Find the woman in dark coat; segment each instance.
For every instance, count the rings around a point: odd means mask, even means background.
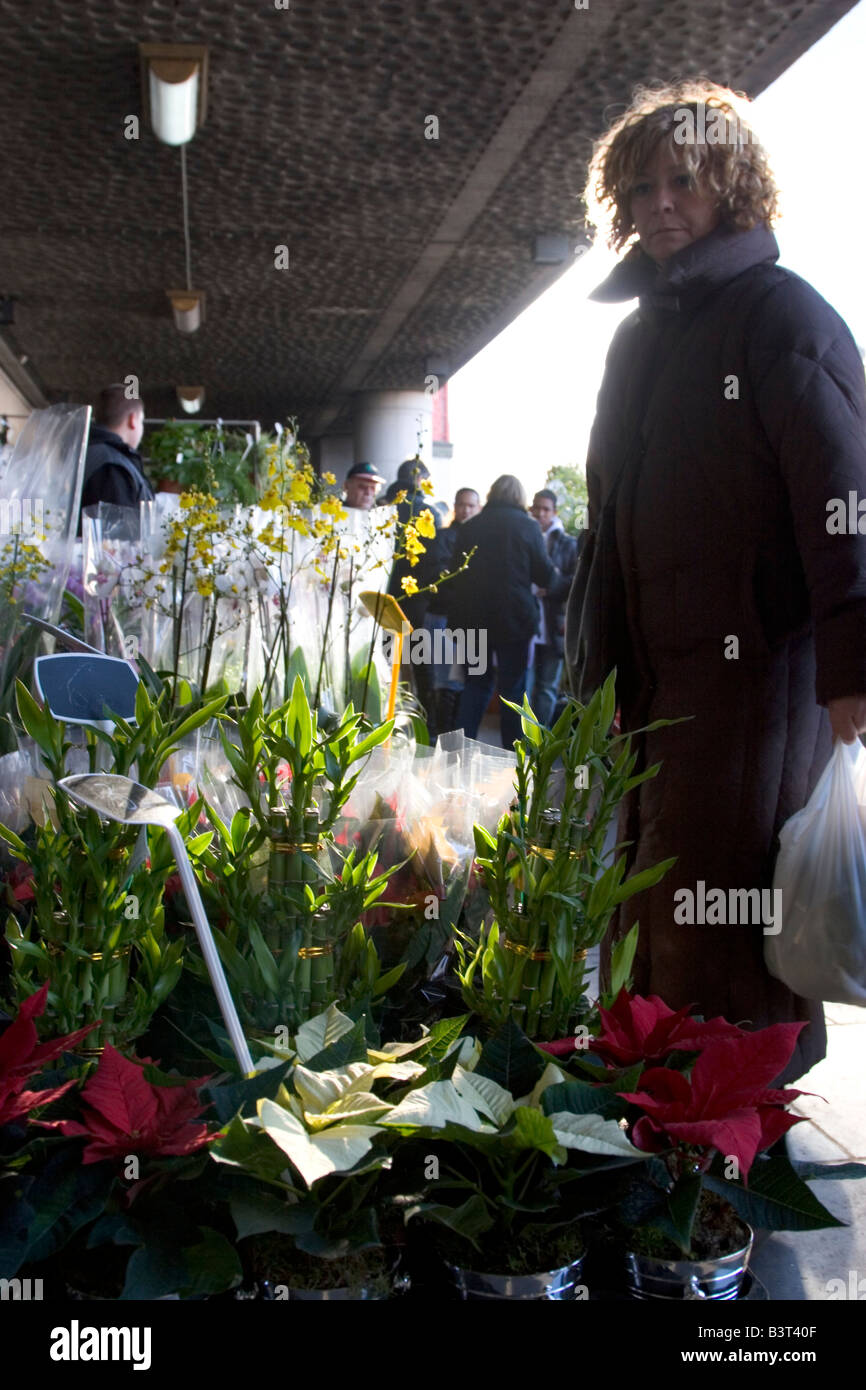
[[[485,507],[463,525],[454,554],[455,566],[475,548],[467,568],[443,587],[450,628],[474,633],[486,660],[466,667],[466,680],[460,701],[458,721],[468,737],[475,738],[495,687],[502,698],[521,705],[526,689],[530,640],[539,630],[539,602],[532,592],[532,584],[545,591],[559,573],[548,558],[539,524],[526,512],[526,496],[520,481],[512,475],[501,475],[490,488]],[[521,734],[520,717],[505,706],[501,707],[501,742],[508,749]]]
[[[616,925],[615,938],[640,919],[635,989],[752,1027],[808,1020],[784,1080],[795,1079],[826,1054],[822,1006],[795,996],[765,970],[764,929],[779,930],[777,920],[700,924],[701,893],[770,887],[779,829],[808,799],[838,737],[851,742],[866,724],[866,536],[829,533],[831,500],[866,493],[866,395],[861,357],[843,320],[806,282],[776,265],[779,250],[771,229],[777,194],[764,153],[752,137],[733,93],[700,81],[641,95],[595,149],[587,192],[612,225],[611,244],[620,250],[636,233],[640,239],[592,297],[607,303],[638,298],[638,309],[620,325],[610,348],[587,460],[590,536],[608,503],[623,598],[602,614],[590,612],[594,589],[588,566],[580,564],[567,611],[567,656],[575,688],[598,663],[617,666],[622,725],[633,730],[659,718],[691,718],[642,737],[642,759],[663,768],[624,804],[620,827],[636,871],[674,854],[678,862],[658,886],[630,901]],[[696,138],[712,121],[724,142]]]

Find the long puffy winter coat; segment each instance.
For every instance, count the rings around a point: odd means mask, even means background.
[[[624,580],[628,637],[617,658],[623,727],[634,730],[655,719],[691,716],[689,721],[642,736],[643,763],[663,766],[623,807],[619,839],[632,841],[631,866],[637,870],[674,854],[678,862],[658,886],[624,905],[614,935],[641,921],[635,981],[638,992],[659,994],[672,1008],[694,1002],[701,1013],[757,1027],[783,1021],[809,1020],[784,1079],[795,1079],[826,1053],[822,1005],[800,999],[768,974],[763,962],[763,924],[691,925],[674,920],[685,890],[769,888],[780,827],[806,802],[831,752],[828,700],[866,692],[866,536],[828,533],[828,503],[853,491],[866,498],[866,397],[863,365],[850,333],[836,312],[801,278],[775,265],[779,247],[768,228],[737,232],[721,227],[677,253],[660,269],[636,246],[592,297],[613,302],[639,296],[639,308],[619,328],[611,345],[591,438],[587,467],[591,528],[626,456],[616,502],[616,545]],[[573,664],[581,598],[576,581],[569,602],[566,652]]]

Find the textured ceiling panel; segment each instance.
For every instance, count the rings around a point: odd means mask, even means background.
[[[447,355],[456,369],[560,272],[532,264],[533,237],[551,229],[582,235],[580,192],[593,139],[628,99],[635,82],[703,72],[756,94],[851,7],[851,0],[692,0],[687,9],[672,0],[594,0],[581,12],[568,0],[364,0],[290,0],[286,10],[263,0],[38,0],[0,0],[0,92],[4,193],[0,216],[0,292],[18,296],[12,343],[30,362],[50,398],[89,399],[103,383],[136,373],[151,414],[174,414],[177,383],[204,382],[208,413],[269,421],[296,412],[309,430],[345,426],[355,389],[421,386],[426,355]],[[165,290],[184,284],[180,152],[158,144],[143,120],[138,140],[124,138],[126,116],[141,115],[138,42],[207,42],[210,53],[207,120],[187,150],[193,284],[207,293],[206,322],[188,339],[174,329]],[[289,247],[289,269],[275,269],[275,246]],[[438,118],[439,140],[425,139],[425,118]]]

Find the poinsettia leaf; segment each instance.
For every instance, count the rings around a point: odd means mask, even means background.
[[[375,1204],[364,1206],[348,1223],[339,1222],[334,1230],[328,1229],[325,1213],[321,1209],[317,1215],[320,1221],[324,1219],[324,1228],[320,1230],[318,1224],[298,1235],[294,1241],[297,1248],[309,1254],[326,1259],[336,1259],[368,1249],[382,1247]]]
[[[254,1114],[257,1102],[263,1098],[273,1099],[292,1068],[292,1061],[259,1072],[249,1078],[219,1086],[208,1086],[203,1088],[202,1095],[212,1100],[219,1123],[224,1124],[237,1114]]]
[[[258,1191],[231,1197],[230,1209],[239,1240],[252,1235],[275,1233],[296,1235],[305,1230],[311,1229],[315,1211],[298,1203],[292,1204],[272,1193]]]
[[[80,1161],[80,1152],[75,1145],[64,1145],[52,1153],[27,1192],[27,1200],[34,1210],[34,1219],[28,1230],[26,1247],[21,1251],[21,1262],[37,1263],[49,1257],[64,1246],[74,1233],[99,1216],[104,1209],[114,1178],[114,1172],[108,1164],[83,1166]]]
[[[524,1096],[530,1093],[544,1070],[548,1059],[536,1050],[527,1036],[510,1017],[488,1041],[483,1048],[475,1070],[478,1075],[487,1076],[514,1096]]]
[[[753,1226],[774,1230],[812,1230],[843,1226],[847,1224],[833,1215],[796,1173],[787,1159],[780,1155],[758,1161],[751,1167],[748,1189],[740,1182],[726,1181],[708,1172],[703,1180],[707,1187],[727,1199],[743,1219]]]
[[[351,1030],[343,1033],[338,1039],[307,1059],[305,1066],[311,1071],[325,1071],[345,1066],[351,1063],[367,1063],[367,1048],[365,1022],[363,1016],[352,1026]]]
[[[323,1111],[317,1114],[305,1113],[305,1120],[310,1130],[314,1132],[324,1130],[335,1122],[354,1123],[363,1118],[372,1120],[393,1108],[391,1104],[370,1092],[351,1091],[342,1096]]]
[[[152,1241],[134,1251],[127,1265],[124,1285],[120,1297],[120,1301],[139,1300],[156,1300],[177,1293],[188,1277],[181,1248]]]
[[[315,1113],[323,1111],[350,1090],[356,1082],[366,1082],[372,1076],[373,1067],[365,1061],[347,1065],[341,1068],[316,1071],[300,1065],[296,1066],[292,1074],[292,1085],[305,1111]]]
[[[489,1230],[495,1223],[487,1204],[479,1194],[475,1194],[457,1208],[438,1203],[422,1203],[411,1209],[407,1214],[407,1220],[415,1216],[440,1224],[468,1241],[477,1251],[481,1249],[477,1237]]]
[[[515,1103],[511,1093],[489,1078],[468,1071],[457,1065],[451,1078],[459,1095],[481,1114],[500,1127],[507,1122],[514,1110]]]
[[[200,1227],[201,1241],[183,1248],[182,1256],[186,1274],[185,1280],[179,1291],[182,1298],[212,1296],[229,1290],[237,1286],[241,1281],[243,1274],[240,1258],[237,1251],[222,1234],[208,1227]]]
[[[410,1090],[395,1108],[382,1118],[381,1123],[389,1127],[404,1126],[408,1128],[429,1129],[440,1129],[450,1124],[466,1130],[480,1132],[490,1130],[489,1124],[480,1117],[472,1105],[462,1098],[451,1080],[435,1080],[427,1084]]]
[[[104,1213],[89,1231],[86,1244],[88,1249],[96,1248],[106,1243],[138,1246],[144,1243],[145,1237],[141,1230],[133,1224],[125,1213]]]
[[[84,1087],[82,1095],[87,1105],[103,1117],[119,1136],[150,1132],[157,1117],[157,1105],[154,1089],[145,1078],[142,1067],[126,1059],[110,1043],[106,1045],[96,1070]]]
[[[591,1114],[602,1114],[609,1118],[618,1118],[625,1113],[626,1107],[619,1097],[608,1088],[579,1081],[572,1081],[550,1086],[541,1096],[541,1104],[544,1115],[566,1112],[576,1115]]]
[[[555,1113],[548,1118],[558,1142],[567,1148],[612,1157],[626,1156],[637,1159],[642,1157],[641,1151],[635,1149],[615,1119],[607,1119],[597,1113],[583,1114]]]
[[[307,1021],[299,1029],[295,1039],[295,1045],[300,1061],[306,1065],[314,1057],[354,1028],[354,1020],[338,1009],[333,1003],[326,1011]]]
[[[563,1163],[566,1158],[565,1148],[555,1130],[552,1121],[539,1111],[526,1106],[518,1106],[514,1113],[514,1127],[508,1136],[509,1146],[519,1149],[533,1149],[544,1153],[556,1163]]]
[[[259,1102],[259,1115],[262,1126],[268,1136],[287,1156],[309,1187],[319,1179],[335,1172],[344,1172],[352,1168],[369,1153],[372,1140],[379,1132],[375,1126],[356,1124],[338,1124],[318,1134],[311,1135],[301,1121],[291,1112],[269,1100]]]

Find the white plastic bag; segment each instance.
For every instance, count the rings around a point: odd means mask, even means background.
[[[866,751],[859,740],[849,745],[839,741],[807,805],[784,825],[780,833],[780,851],[775,869],[774,887],[782,891],[782,929],[777,935],[764,937],[765,962],[770,973],[803,997],[866,1007]]]

